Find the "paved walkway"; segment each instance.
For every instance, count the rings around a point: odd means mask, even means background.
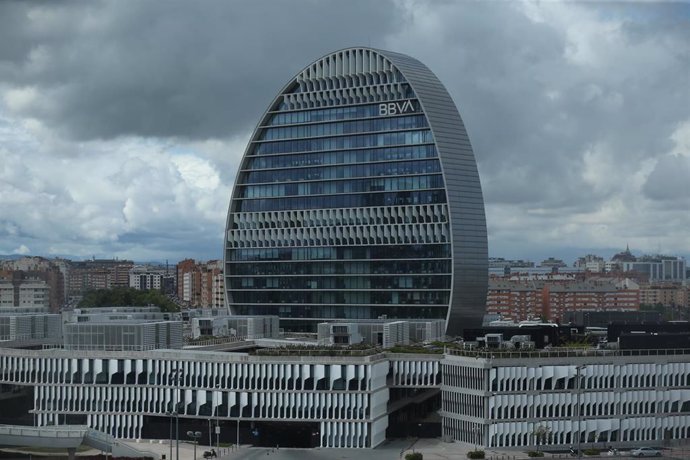
[[[474,449],[458,443],[445,443],[438,439],[421,439],[412,438],[391,440],[374,449],[342,449],[330,448],[326,449],[316,448],[311,449],[289,448],[270,448],[254,447],[246,445],[239,449],[223,448],[217,449],[218,460],[359,460],[404,459],[405,454],[415,451],[423,452],[425,460],[467,460],[467,452]],[[142,450],[147,450],[165,456],[169,460],[170,454],[170,447],[168,440],[156,441],[143,440],[139,442],[127,441],[129,445]],[[486,451],[487,458],[509,460],[528,459],[527,455],[522,452],[494,451]],[[180,442],[179,449],[179,460],[194,460],[194,452],[192,443]],[[212,448],[206,445],[198,445],[197,450],[197,460],[203,460],[203,452]],[[173,455],[172,459],[176,460],[175,446],[173,441]]]
[[[405,454],[415,451],[423,453],[425,460],[467,460],[467,452],[474,447],[458,443],[447,443],[437,439],[421,439],[411,438],[390,440],[375,449],[332,449],[264,448],[245,445],[238,449],[224,448],[216,449],[219,460],[397,460],[404,459]],[[136,448],[166,456],[166,460],[170,460],[170,447],[168,440],[156,441],[143,440],[139,442],[129,441],[126,442]],[[501,460],[521,460],[529,458],[525,452],[511,451],[486,450],[486,459]],[[179,442],[179,460],[194,460],[194,448],[191,443]],[[662,458],[673,459],[690,459],[690,450],[678,449],[671,450],[665,449]],[[203,460],[203,452],[212,448],[206,445],[198,445],[196,459]],[[547,453],[545,458],[560,458],[564,460],[574,460],[566,453],[552,455]],[[582,457],[586,459],[614,459],[604,454],[602,457]],[[615,460],[623,460],[631,458],[622,452]],[[173,441],[173,460],[177,460],[175,456],[175,446]]]

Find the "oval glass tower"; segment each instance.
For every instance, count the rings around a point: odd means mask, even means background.
[[[317,323],[330,319],[373,319],[381,317],[407,319],[446,319],[447,334],[456,335],[464,328],[478,326],[484,313],[488,274],[486,225],[482,193],[474,155],[461,118],[446,89],[427,67],[407,55],[367,48],[350,48],[329,54],[307,66],[282,89],[260,121],[244,154],[233,192],[226,227],[225,260],[226,302],[234,315],[279,315],[283,329],[314,332]]]

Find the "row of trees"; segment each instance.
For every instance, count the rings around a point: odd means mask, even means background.
[[[168,297],[159,290],[139,290],[131,288],[114,288],[89,291],[84,296],[78,307],[85,308],[91,308],[125,306],[141,306],[154,305],[159,307],[161,311],[170,312],[179,311],[179,307]]]

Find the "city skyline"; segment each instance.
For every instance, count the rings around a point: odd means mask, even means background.
[[[17,2],[0,5],[0,219],[0,254],[60,255],[84,258],[118,257],[138,260],[175,261],[190,256],[202,259],[222,259],[223,229],[235,173],[254,124],[284,78],[330,50],[363,44],[416,56],[445,82],[471,134],[486,202],[490,256],[539,260],[553,255],[570,261],[587,253],[614,254],[629,244],[634,253],[690,254],[690,188],[690,95],[687,59],[681,54],[690,42],[690,6],[682,4],[513,3],[509,4],[451,3],[271,4],[271,15],[266,15],[266,5],[209,3],[203,11],[186,4],[90,4],[39,5]],[[330,15],[343,19],[334,24],[319,19]]]

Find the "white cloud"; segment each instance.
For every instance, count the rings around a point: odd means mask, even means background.
[[[34,87],[21,87],[19,88],[13,88],[6,91],[3,96],[5,103],[9,110],[17,112],[20,112],[28,108],[34,104],[38,98],[38,93]]]
[[[83,255],[100,254],[126,256],[141,253],[160,257],[170,253],[184,255],[183,251],[206,251],[207,257],[218,257],[217,253],[195,246],[197,241],[206,245],[211,235],[218,239],[217,230],[223,227],[232,185],[221,182],[220,175],[212,161],[199,156],[182,142],[177,148],[191,152],[184,155],[172,154],[168,141],[136,138],[86,142],[74,145],[76,152],[67,158],[49,154],[51,138],[38,138],[35,133],[23,127],[0,122],[0,145],[10,145],[12,149],[0,148],[0,233],[9,241],[33,241],[31,245],[42,253]],[[160,240],[171,240],[180,239],[174,247],[154,249]],[[37,149],[28,152],[24,147],[37,145]],[[184,239],[191,244],[185,249]],[[1,141],[8,138],[13,140],[7,143]]]
[[[23,244],[16,248],[11,252],[14,254],[25,255],[30,254],[31,251],[30,250],[26,245]]]
[[[303,65],[329,50],[361,44],[365,33],[373,46],[399,51],[420,59],[438,75],[457,103],[475,149],[486,200],[491,254],[525,258],[566,247],[582,253],[629,245],[636,250],[690,254],[688,172],[690,165],[690,93],[686,50],[690,32],[673,4],[645,4],[554,2],[452,2],[398,1],[392,6],[383,2],[320,2],[317,9],[291,5],[271,19],[258,7],[233,8],[213,1],[202,11],[180,3],[148,21],[159,5],[91,2],[76,9],[68,4],[0,6],[12,14],[0,15],[0,196],[0,235],[6,248],[30,247],[38,253],[155,258],[192,256],[219,257],[231,186],[253,125],[279,88]],[[327,24],[314,20],[330,12],[344,20]],[[198,34],[179,35],[180,28],[193,28],[204,22]],[[345,18],[362,18],[361,8],[368,8],[366,18],[354,25]],[[266,34],[267,29],[282,37],[279,44]]]

